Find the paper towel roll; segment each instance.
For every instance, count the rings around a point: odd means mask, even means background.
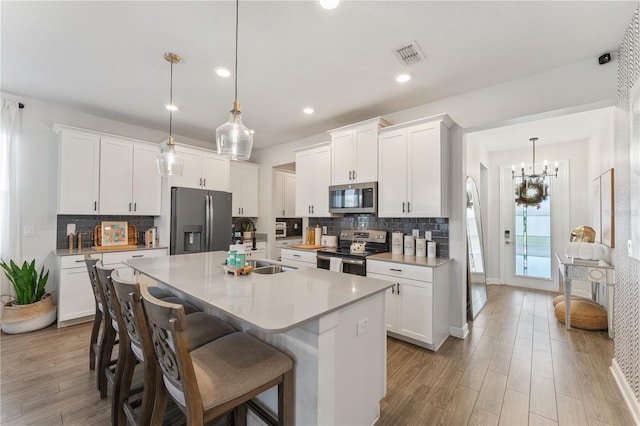
[[[406,235],[408,236],[404,236],[404,255],[407,256],[414,256],[415,254],[415,237],[411,235]]]
[[[416,257],[426,257],[427,246],[425,238],[418,238],[415,245],[416,249]]]
[[[430,258],[435,258],[436,256],[436,242],[430,241],[427,244],[427,257]]]
[[[395,255],[402,255],[403,253],[403,238],[404,234],[401,232],[393,232],[392,235],[392,254]]]
[[[318,227],[316,227],[315,230],[315,243],[316,245],[320,245],[321,244],[322,234],[322,228]]]

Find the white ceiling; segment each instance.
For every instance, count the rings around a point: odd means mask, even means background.
[[[245,124],[254,129],[256,149],[305,137],[360,120],[397,111],[505,81],[590,59],[617,49],[638,3],[634,1],[470,1],[345,1],[336,10],[324,10],[314,1],[244,1],[240,1],[239,60],[239,95]],[[169,50],[183,56],[183,61],[174,67],[174,102],[181,110],[174,114],[174,134],[212,142],[216,127],[226,121],[233,99],[233,80],[216,77],[212,69],[220,65],[233,66],[235,3],[230,1],[52,2],[1,1],[1,92],[64,104],[96,115],[156,129],[168,129],[169,65],[161,55]],[[427,58],[409,69],[396,60],[392,50],[416,40]],[[392,79],[400,71],[408,71],[415,77],[402,87]],[[306,117],[301,109],[309,105],[317,113]]]

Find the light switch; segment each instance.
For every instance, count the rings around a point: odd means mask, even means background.
[[[34,232],[34,230],[33,226],[24,226],[23,232],[24,234],[24,236],[33,236]]]
[[[368,318],[365,318],[357,322],[357,334],[358,336],[364,334],[368,331]]]
[[[425,239],[431,241],[432,239],[432,232],[430,231],[425,231]]]
[[[419,229],[413,229],[412,232],[412,236],[416,238],[419,238]]]

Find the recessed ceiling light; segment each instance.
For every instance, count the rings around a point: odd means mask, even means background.
[[[221,67],[216,67],[215,70],[216,74],[221,77],[226,78],[231,76],[231,72],[228,68],[219,66]]]
[[[403,83],[408,82],[411,78],[412,77],[408,74],[401,74],[397,76],[396,77],[396,81],[399,83]]]
[[[322,7],[329,10],[334,9],[339,5],[340,1],[341,0],[320,0],[319,2]]]
[[[165,106],[167,110],[172,111],[177,111],[178,109],[178,107],[174,105],[170,104],[169,104]]]
[[[303,109],[303,112],[306,114],[312,114],[314,113],[314,109],[309,107],[307,107]]]

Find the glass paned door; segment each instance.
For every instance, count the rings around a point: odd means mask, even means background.
[[[515,226],[515,275],[525,277],[550,279],[552,270],[551,251],[551,194],[546,199],[533,206],[524,204],[520,205],[514,204]],[[521,184],[521,179],[514,179],[513,188],[514,194],[517,186]],[[548,176],[544,183],[551,185]]]

